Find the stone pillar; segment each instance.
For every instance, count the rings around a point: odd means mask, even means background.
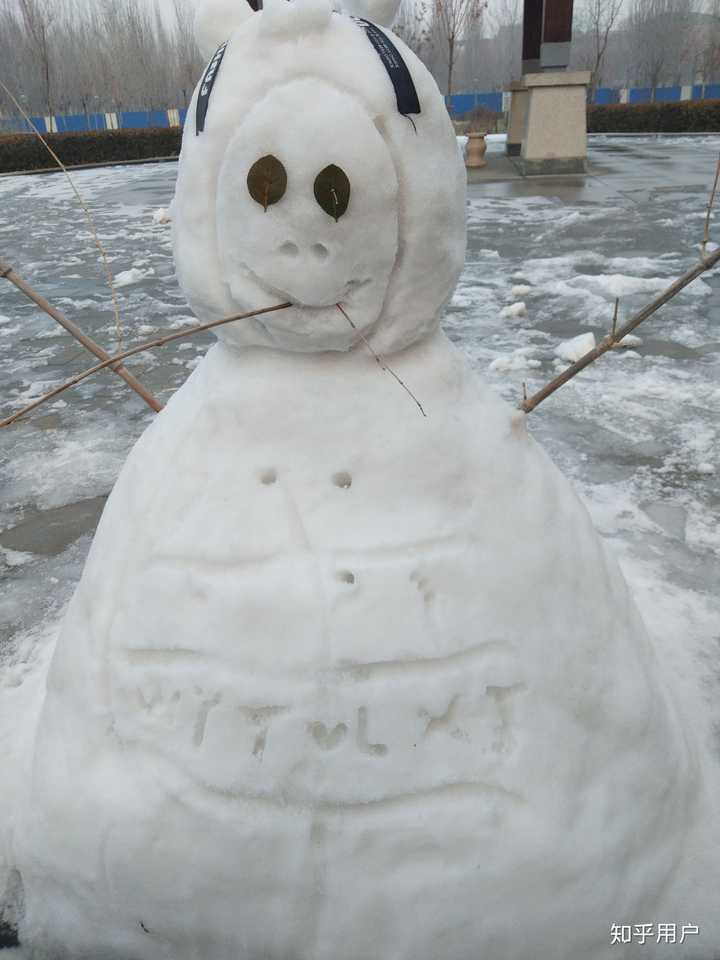
[[[522,144],[524,138],[529,96],[527,88],[523,81],[513,81],[508,88],[511,94],[511,102],[506,145],[506,152],[508,156],[520,156]]]
[[[527,114],[520,156],[517,163],[523,175],[581,173],[585,171],[587,151],[586,93],[591,77],[590,72],[574,72],[559,71],[526,75],[523,79],[527,92]]]

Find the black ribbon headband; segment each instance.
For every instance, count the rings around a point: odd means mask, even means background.
[[[398,111],[401,115],[420,114],[421,109],[415,86],[407,66],[396,48],[388,36],[375,24],[362,18],[352,17],[355,22],[364,29],[369,40],[382,62],[394,87]]]
[[[210,98],[228,43],[224,42],[217,50],[207,67],[203,77],[196,105],[196,136],[204,131],[207,112]]]
[[[409,119],[411,114],[421,114],[421,109],[416,89],[408,68],[398,51],[388,36],[376,24],[361,18],[350,18],[364,30],[370,42],[381,60],[395,91],[398,112]],[[227,46],[226,41],[217,50],[204,72],[196,107],[196,136],[204,131],[210,97],[222,63]]]

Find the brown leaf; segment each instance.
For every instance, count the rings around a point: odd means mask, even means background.
[[[248,190],[253,199],[267,211],[268,206],[276,203],[284,196],[287,186],[287,174],[283,165],[275,156],[267,155],[256,161],[250,169],[247,179]]]
[[[315,197],[322,209],[337,221],[347,210],[349,203],[351,189],[349,179],[342,169],[332,164],[323,169],[316,177],[314,185],[314,191]]]

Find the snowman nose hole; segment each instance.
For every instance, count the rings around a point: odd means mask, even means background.
[[[299,252],[298,246],[294,243],[290,242],[285,242],[280,246],[279,251],[282,254],[288,257],[296,257]]]
[[[264,471],[261,475],[261,484],[268,486],[275,484],[277,480],[277,471],[271,468]]]
[[[352,477],[350,473],[346,471],[335,473],[332,479],[334,484],[341,489],[349,489],[352,485]]]
[[[352,586],[355,582],[355,578],[354,574],[350,571],[343,570],[337,573],[337,579],[341,582]]]
[[[320,243],[317,243],[312,245],[311,249],[316,258],[322,261],[326,260],[329,256],[329,252],[327,247]]]

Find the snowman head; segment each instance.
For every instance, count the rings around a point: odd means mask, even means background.
[[[184,134],[173,219],[175,255],[179,279],[195,312],[204,320],[290,301],[291,308],[220,328],[217,335],[234,346],[261,345],[306,352],[349,349],[365,336],[377,350],[397,351],[433,331],[453,290],[464,260],[465,173],[444,103],[430,74],[400,40],[374,25],[331,10],[328,0],[268,0],[256,13],[245,0],[209,0],[197,19],[197,34],[205,52],[219,44],[191,102]],[[363,0],[390,15],[397,0]]]

